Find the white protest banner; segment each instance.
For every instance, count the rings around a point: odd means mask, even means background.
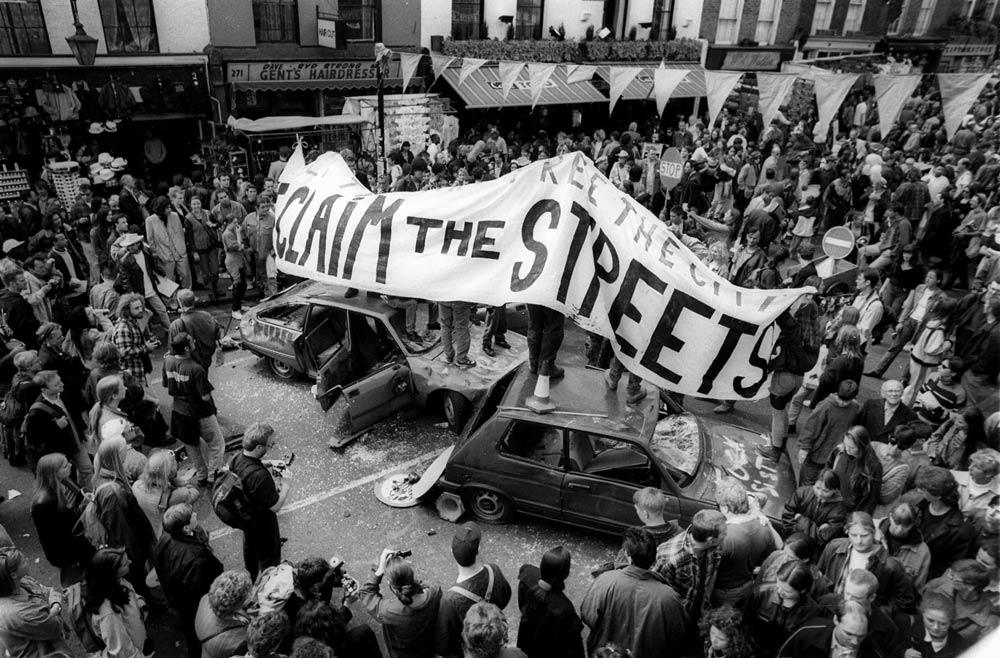
[[[687,75],[689,71],[685,69],[667,69],[661,60],[660,66],[654,70],[654,93],[658,116],[662,116],[664,109],[672,94]]]
[[[758,71],[756,74],[759,98],[759,107],[762,117],[763,126],[767,128],[778,113],[781,105],[791,92],[798,77],[796,74],[778,73],[767,73]]]
[[[465,80],[476,70],[485,64],[487,60],[483,59],[465,57],[467,58],[463,58],[461,70],[458,79],[458,86],[461,87]]]
[[[944,124],[949,138],[953,137],[961,125],[964,118],[990,80],[991,74],[972,73],[944,74],[937,74],[942,103],[942,107],[945,117]]]
[[[876,94],[877,110],[879,118],[880,134],[883,140],[889,134],[905,103],[912,95],[920,83],[922,75],[899,75],[875,74],[873,80]]]
[[[277,183],[281,183],[286,182],[292,178],[297,171],[305,167],[305,162],[301,138],[296,142],[296,146],[278,177]]]
[[[500,75],[503,98],[506,102],[509,93],[525,65],[525,62],[499,61],[499,77]]]
[[[729,96],[742,76],[742,72],[733,72],[706,70],[704,74],[705,78],[707,102],[709,110],[709,130],[714,124],[716,119]]]
[[[481,304],[532,303],[556,309],[587,330],[609,338],[615,353],[630,371],[667,390],[716,399],[758,399],[767,395],[768,363],[779,331],[774,320],[801,294],[813,289],[775,290],[741,289],[713,274],[657,217],[618,189],[581,153],[540,160],[498,179],[468,186],[409,193],[374,194],[361,186],[337,153],[326,153],[296,172],[277,200],[274,240],[278,269],[290,274],[385,294],[441,301],[460,299]]]
[[[404,94],[409,82],[415,73],[423,55],[419,53],[403,53],[399,53],[401,64],[402,87]]]
[[[811,79],[814,84],[816,96],[818,115],[818,120],[814,127],[814,138],[819,144],[826,141],[830,126],[846,96],[860,76],[859,74],[838,74],[815,70],[811,70],[800,74],[805,78]]]
[[[609,111],[609,116],[612,112],[617,102],[628,86],[642,70],[638,67],[618,67],[612,66],[609,71],[610,75],[609,94],[610,98]]]

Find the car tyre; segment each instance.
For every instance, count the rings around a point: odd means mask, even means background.
[[[469,414],[470,404],[468,400],[461,394],[453,391],[448,391],[445,396],[443,402],[443,409],[446,420],[450,429],[457,434],[460,434],[465,424]]]
[[[273,357],[269,357],[267,360],[270,368],[273,373],[280,378],[288,380],[295,379],[299,374],[297,370],[291,366]]]
[[[480,488],[475,488],[465,492],[466,504],[476,517],[487,523],[494,524],[505,524],[513,518],[515,511],[513,504],[507,497],[492,490]]]

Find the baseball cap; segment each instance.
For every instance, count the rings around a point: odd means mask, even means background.
[[[11,238],[4,241],[3,245],[3,249],[4,253],[8,253],[14,249],[24,244],[24,242]]]
[[[462,524],[457,528],[452,541],[452,552],[455,559],[460,566],[469,566],[474,563],[478,555],[480,542],[482,535],[481,530],[475,522],[470,521]]]

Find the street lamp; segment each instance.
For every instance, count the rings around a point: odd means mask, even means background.
[[[68,44],[79,65],[86,66],[92,66],[95,61],[98,44],[98,40],[88,35],[85,31],[79,18],[77,4],[77,0],[71,0],[71,4],[76,31],[74,35],[66,38]]]

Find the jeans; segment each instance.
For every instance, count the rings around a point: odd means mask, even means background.
[[[529,325],[527,339],[529,354],[529,362],[537,366],[542,363],[555,361],[564,336],[564,316],[559,312],[544,306],[528,304]]]
[[[471,341],[470,332],[470,317],[472,304],[465,302],[441,302],[438,304],[439,310],[439,319],[441,326],[441,339],[445,357],[460,361],[467,359]]]
[[[872,370],[881,376],[891,367],[895,359],[901,352],[904,346],[914,337],[918,324],[914,319],[906,318],[902,323],[886,353],[879,362]]]
[[[404,323],[406,332],[416,332],[417,301],[413,299],[409,298],[386,296],[385,301],[391,307],[397,309],[403,309],[405,312]]]
[[[242,310],[243,301],[247,290],[247,278],[245,269],[241,268],[238,273],[238,277],[234,282],[232,303],[231,308],[233,312]]]
[[[168,315],[166,306],[159,294],[155,293],[145,297],[146,304],[151,311],[163,326],[163,330],[167,331],[170,324],[170,320]]]
[[[623,373],[627,371],[620,360],[616,357],[612,355],[609,371],[609,377],[617,384]],[[626,391],[630,394],[638,393],[641,389],[642,378],[628,370],[628,381]]]
[[[800,385],[788,406],[786,430],[787,432],[787,424],[796,424],[801,413],[804,401],[812,395],[815,389],[808,388],[804,385]]]
[[[488,347],[492,347],[493,340],[497,339],[502,340],[504,338],[507,327],[506,306],[502,305],[489,308],[486,326],[483,336],[483,346]]]
[[[255,581],[260,571],[268,567],[277,565],[281,560],[281,542],[276,513],[269,511],[255,514],[249,525],[244,529],[243,552],[245,567],[250,574],[251,580]]]
[[[220,264],[218,247],[213,247],[198,252],[201,281],[204,286],[208,288],[211,297],[214,298],[218,295],[217,289],[218,285]]]
[[[76,470],[76,482],[82,488],[91,488],[94,471],[90,456],[82,446],[78,446],[77,451],[69,460]]]
[[[196,446],[191,446],[189,453],[195,466],[197,476],[199,480],[208,478],[223,466],[225,449],[225,443],[216,414],[203,418],[199,419],[200,441]]]
[[[192,284],[191,275],[186,257],[173,261],[168,261],[164,263],[165,277],[179,284],[182,288],[186,288],[190,289]]]

